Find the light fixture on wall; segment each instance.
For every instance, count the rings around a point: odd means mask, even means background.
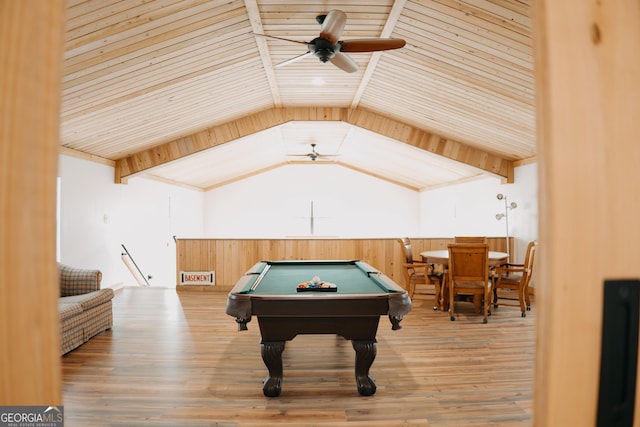
[[[509,211],[517,208],[517,204],[514,202],[508,203],[507,196],[500,193],[496,196],[498,200],[504,200],[504,213],[499,213],[495,215],[496,220],[500,220],[505,217],[506,231],[506,243],[507,253],[510,261],[510,253],[509,230],[509,221],[508,223],[509,215]]]

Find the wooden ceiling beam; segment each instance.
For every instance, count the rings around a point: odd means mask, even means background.
[[[282,106],[282,102],[279,92],[274,69],[269,51],[268,45],[266,40],[256,36],[256,42],[269,86],[273,96],[274,106],[278,108]],[[251,24],[252,30],[254,34],[264,34],[263,26],[260,16],[260,11],[256,0],[245,0],[245,5]]]
[[[513,161],[472,146],[443,137],[373,112],[362,109],[352,110],[349,123],[408,144],[444,157],[469,165],[504,179],[509,183],[513,183]]]
[[[116,160],[115,167],[115,183],[126,183],[127,179],[161,165],[234,140],[292,121],[342,121],[377,133],[462,163],[467,164],[501,178],[509,182],[513,182],[513,161],[463,143],[451,140],[397,120],[363,109],[320,107],[293,107],[291,108],[276,108],[265,110],[219,125],[208,128],[204,130]]]

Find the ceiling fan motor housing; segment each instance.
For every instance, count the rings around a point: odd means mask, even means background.
[[[340,43],[333,44],[328,40],[324,38],[318,37],[311,41],[308,45],[308,50],[312,53],[317,57],[323,62],[327,62],[334,57],[336,52],[340,49]]]

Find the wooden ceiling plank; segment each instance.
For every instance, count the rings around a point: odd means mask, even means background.
[[[443,62],[460,67],[464,66],[471,73],[479,72],[483,70],[491,70],[499,75],[506,75],[516,79],[521,79],[530,76],[526,80],[533,80],[533,70],[531,66],[525,59],[517,58],[507,53],[499,53],[486,49],[476,49],[470,47],[461,40],[452,40],[447,33],[437,33],[431,30],[424,30],[414,27],[406,27],[399,24],[397,33],[410,44],[404,52],[411,53],[432,61]],[[480,71],[475,69],[476,64],[481,66]]]
[[[201,9],[203,21],[209,12],[216,31],[204,26],[182,0],[172,0],[168,6],[178,13],[178,25],[186,25],[189,31],[168,26],[168,10],[153,9],[168,0],[106,0],[92,1],[68,0],[73,21],[67,30],[69,59],[85,53],[89,65],[79,65],[79,72],[66,75],[61,133],[64,146],[114,160],[149,150],[149,155],[131,162],[134,167],[184,157],[231,137],[269,126],[274,121],[302,119],[317,122],[321,117],[347,123],[354,110],[375,112],[393,121],[377,123],[371,115],[361,119],[369,126],[387,133],[402,132],[393,120],[414,129],[433,129],[442,141],[441,150],[457,160],[503,171],[502,162],[535,155],[535,121],[529,0],[437,0],[423,1],[361,0],[326,3],[322,0],[286,2],[278,0],[219,0],[220,9]],[[263,57],[257,56],[254,21],[270,34],[308,41],[319,33],[314,16],[331,8],[343,9],[349,15],[344,38],[385,36],[391,22],[396,22],[392,35],[407,39],[405,48],[390,52],[353,55],[362,70],[350,75],[310,59],[273,71],[281,104],[275,100]],[[270,64],[295,56],[300,48],[297,44],[264,40]],[[376,165],[376,172],[412,185],[411,175],[394,172],[397,162],[389,158],[388,165]],[[311,85],[311,76],[324,76],[327,84],[321,89]],[[234,59],[233,68],[215,68],[221,57]],[[213,124],[233,122],[236,130],[221,128],[209,134]],[[153,152],[153,146],[175,140],[174,144]],[[258,114],[264,110],[279,118],[273,121]],[[430,179],[421,175],[419,188]],[[393,18],[394,9],[401,10],[398,19]],[[162,31],[177,31],[166,38]],[[241,116],[250,117],[247,122],[238,121]],[[234,168],[242,175],[240,163]],[[152,37],[142,37],[147,30]]]
[[[465,0],[466,4],[471,5],[480,13],[485,16],[492,16],[502,20],[505,24],[518,25],[519,27],[531,29],[532,25],[532,20],[528,13],[522,13],[526,11],[530,11],[530,7],[519,7],[522,12],[518,12],[514,6],[522,3],[521,2],[512,0],[495,2],[496,1],[478,0]],[[510,5],[513,7],[506,7]]]
[[[411,27],[404,24],[399,28],[411,28],[415,38],[419,40],[430,41],[431,46],[438,47],[444,50],[450,51],[459,56],[463,55],[470,56],[482,55],[497,61],[501,61],[507,64],[512,63],[532,70],[532,60],[533,50],[531,46],[524,46],[509,39],[494,36],[479,38],[477,32],[488,33],[484,28],[473,27],[461,22],[452,20],[448,22],[440,21],[437,13],[431,12],[432,16],[422,18],[423,20]],[[442,19],[451,18],[442,15]]]
[[[66,52],[65,67],[65,74],[74,73],[90,66],[94,66],[103,62],[151,47],[163,42],[169,42],[177,37],[188,35],[203,28],[207,28],[217,23],[224,25],[225,19],[238,14],[246,16],[244,8],[240,8],[227,4],[223,7],[224,11],[218,10],[216,14],[210,14],[204,13],[212,7],[210,3],[206,3],[197,7],[191,8],[187,11],[150,24],[150,29],[143,25],[137,32],[127,31],[118,34],[118,37],[113,40],[106,40],[94,43],[94,47],[86,52],[77,54],[73,52]]]
[[[148,94],[145,98],[154,98],[156,107],[151,106],[149,99],[136,100],[111,107],[109,110],[105,109],[97,113],[87,115],[81,119],[79,124],[69,119],[63,123],[63,141],[67,143],[72,142],[66,139],[66,129],[68,125],[73,127],[75,134],[99,131],[91,137],[98,140],[101,135],[114,131],[123,134],[128,133],[132,135],[152,129],[154,125],[161,127],[171,127],[181,120],[191,118],[195,121],[198,111],[209,104],[216,104],[218,97],[222,97],[228,94],[213,91],[211,92],[200,86],[203,93],[194,92],[198,87],[187,89],[184,85],[179,88],[186,98],[172,100],[172,92],[163,92],[159,94]],[[246,111],[247,104],[238,101],[224,105],[216,105],[217,111],[209,109],[209,114],[205,111],[199,113],[203,117],[209,117],[207,123],[211,123],[210,113],[219,114],[235,107],[242,108]],[[242,91],[238,87],[235,93],[244,95],[246,91]],[[175,123],[167,123],[166,120],[170,120]],[[126,111],[131,116],[125,116]]]
[[[95,12],[76,18],[67,19],[65,51],[73,51],[79,48],[89,49],[91,45],[97,41],[107,39],[125,31],[159,20],[178,12],[203,3],[209,0],[180,1],[170,0],[156,0],[152,2],[137,4],[129,2],[122,2],[110,5],[107,10],[99,9]],[[116,9],[117,5],[122,5],[120,10]]]
[[[456,115],[468,116],[473,113],[486,119],[487,123],[502,123],[512,131],[523,130],[529,134],[534,125],[532,106],[523,106],[519,108],[513,104],[509,104],[499,98],[470,90],[461,92],[459,86],[443,85],[431,85],[425,80],[423,100],[428,100],[430,108],[439,104],[450,113],[454,112],[461,113]],[[402,96],[390,96],[386,101],[393,99],[402,100]],[[389,92],[388,88],[381,87],[377,90],[382,93]],[[377,89],[372,85],[372,90]],[[509,105],[508,109],[505,105]]]
[[[236,105],[225,105],[216,107],[217,110],[207,109],[205,105],[203,111],[195,109],[190,116],[179,116],[171,115],[171,109],[161,115],[166,118],[159,122],[157,118],[150,119],[156,112],[150,111],[146,117],[144,113],[134,114],[133,118],[115,116],[110,119],[113,123],[107,131],[101,126],[99,121],[95,123],[93,127],[85,130],[79,135],[74,134],[69,136],[64,135],[65,139],[74,138],[67,144],[73,148],[84,150],[83,146],[87,147],[96,146],[108,142],[109,150],[101,155],[113,159],[145,149],[160,142],[181,137],[175,131],[191,128],[193,133],[211,125],[211,113],[221,121],[229,120],[246,112],[247,105],[237,101]],[[265,109],[272,105],[270,99],[269,101],[255,110]],[[118,123],[124,121],[124,125]]]
[[[247,64],[256,64],[256,58],[250,55],[246,55],[241,57],[229,57],[225,58],[226,62],[222,61],[216,64],[211,64],[205,69],[193,70],[184,74],[173,77],[169,76],[165,76],[168,80],[155,82],[155,84],[150,86],[144,87],[128,92],[117,92],[112,96],[95,97],[95,95],[88,93],[90,97],[85,107],[77,106],[73,108],[69,105],[67,100],[63,98],[63,103],[66,113],[62,115],[63,120],[68,120],[98,111],[103,111],[109,107],[121,105],[127,101],[134,100],[143,96],[159,92],[163,89],[168,89],[175,88],[174,92],[183,93],[187,89],[190,84],[202,85],[202,81],[221,72],[229,71],[234,72],[237,76],[240,68]],[[243,85],[247,83],[243,81],[237,82],[227,85],[226,88],[236,85]],[[219,92],[223,90],[218,83],[211,83],[217,87]],[[150,106],[154,109],[158,106]]]
[[[514,48],[527,51],[532,47],[531,27],[519,25],[508,18],[488,13],[480,8],[471,6],[465,2],[461,2],[457,0],[439,0],[426,3],[411,2],[405,9],[405,16],[421,21],[427,17],[433,17],[438,16],[440,20],[454,26],[459,26],[470,29],[476,28],[475,32],[494,41],[501,41],[506,44],[515,43]],[[504,0],[500,0],[505,4],[510,3]]]
[[[494,64],[481,58],[468,58],[461,62],[454,58],[448,58],[444,56],[422,56],[418,62],[415,56],[422,54],[410,53],[406,55],[395,55],[384,69],[402,67],[404,71],[402,78],[408,82],[411,74],[420,74],[423,78],[447,81],[469,87],[483,88],[487,92],[492,92],[528,104],[532,104],[534,99],[532,81],[532,75],[523,71],[517,74],[517,70],[504,68],[496,69]]]
[[[531,28],[524,28],[520,26],[515,27],[510,23],[496,17],[487,18],[482,11],[478,11],[460,2],[454,2],[455,0],[445,0],[437,2],[432,2],[428,5],[430,10],[436,11],[442,15],[450,16],[467,28],[476,28],[475,32],[491,40],[505,42],[503,41],[508,40],[520,47],[520,50],[528,50],[523,47],[527,46],[530,49],[532,45]],[[415,7],[416,3],[412,3],[407,9]]]
[[[66,113],[63,118],[72,118],[79,114],[84,114],[102,109],[106,107],[156,91],[182,83],[191,81],[198,82],[217,70],[233,67],[236,71],[245,64],[247,59],[254,60],[252,56],[242,52],[231,54],[220,60],[208,60],[207,54],[200,64],[192,64],[187,61],[175,65],[165,64],[165,68],[159,67],[147,68],[134,73],[130,73],[128,77],[123,76],[121,80],[98,82],[94,88],[88,87],[84,90],[72,93],[63,92],[63,102]]]
[[[243,48],[243,43],[247,43],[250,39],[246,33],[246,18],[240,15],[230,18],[218,27],[214,25],[196,30],[190,33],[146,47],[142,47],[125,55],[103,61],[91,66],[85,67],[75,73],[67,72],[64,78],[64,89],[68,92],[84,88],[92,83],[123,76],[127,76],[136,71],[142,69],[146,72],[149,67],[166,68],[167,63],[184,61],[188,55],[207,53],[210,58],[216,57],[219,51],[227,52]],[[224,34],[211,34],[219,31]]]
[[[531,106],[509,103],[505,100],[490,94],[477,93],[472,89],[460,92],[459,87],[448,82],[431,82],[426,78],[424,84],[419,93],[409,92],[399,87],[396,94],[385,96],[384,102],[388,103],[392,101],[405,102],[407,106],[417,106],[424,105],[426,110],[442,107],[446,114],[457,112],[467,117],[471,114],[477,115],[474,119],[481,117],[486,119],[490,123],[494,121],[506,122],[513,118],[513,123],[508,124],[511,129],[523,129],[529,134],[534,124],[534,113]],[[377,93],[389,93],[392,88],[372,84],[372,92]],[[376,99],[368,96],[367,100],[376,104]]]
[[[351,108],[356,108],[359,104],[363,94],[369,83],[376,69],[378,63],[383,52],[376,52],[371,55],[370,60],[359,84],[351,103]],[[376,37],[387,38],[391,36],[406,4],[406,0],[396,0],[394,2],[383,29],[381,33]]]
[[[72,22],[79,19],[82,22],[92,21],[101,19],[117,10],[128,9],[131,5],[120,0],[103,0],[99,1],[89,0],[66,0],[67,5],[66,16],[68,22]]]

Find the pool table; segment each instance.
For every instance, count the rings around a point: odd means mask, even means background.
[[[263,392],[266,397],[280,396],[283,376],[282,357],[286,342],[299,334],[337,334],[352,342],[355,353],[355,373],[358,392],[365,396],[374,395],[377,386],[369,374],[369,370],[376,356],[376,336],[380,315],[388,315],[393,330],[400,329],[400,321],[411,309],[411,301],[406,291],[385,275],[366,263],[358,260],[306,260],[302,261],[268,261],[258,262],[241,277],[229,294],[226,313],[236,318],[239,330],[245,330],[253,315],[257,317],[261,335],[261,354],[269,373],[263,384]],[[324,284],[335,286],[315,289],[309,287],[298,289],[299,285],[310,282],[315,278]]]

